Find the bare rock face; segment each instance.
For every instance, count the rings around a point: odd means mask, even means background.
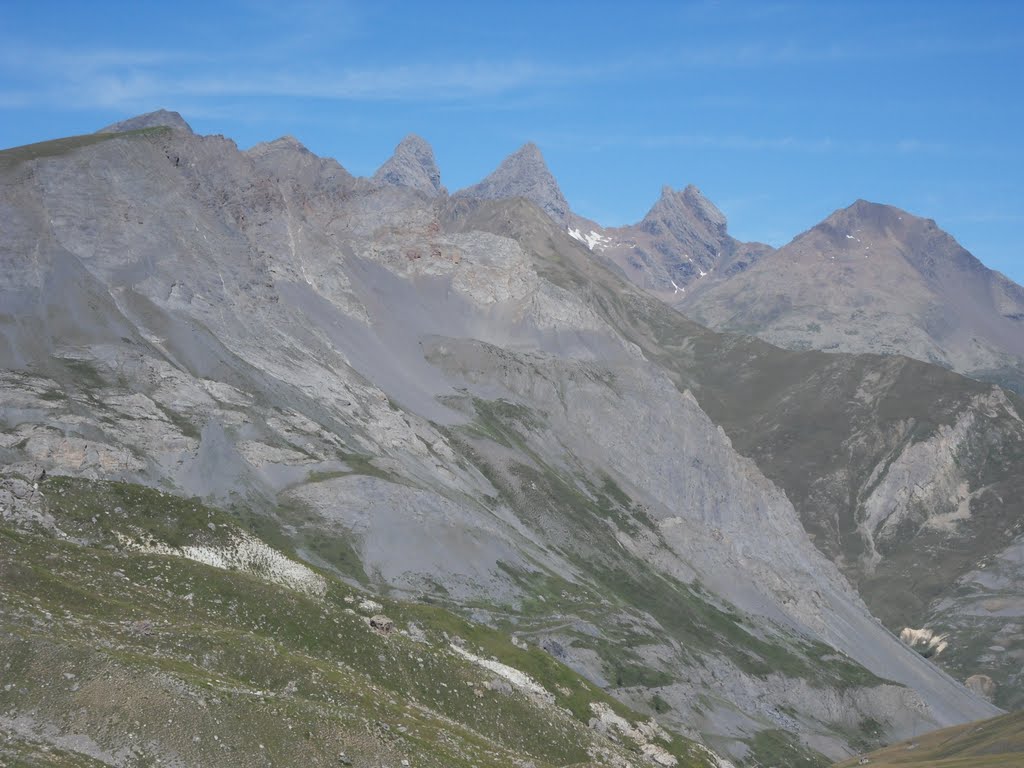
[[[192,134],[192,130],[190,126],[178,112],[161,109],[156,111],[137,116],[123,121],[112,124],[100,130],[100,133],[123,132],[155,127],[164,126]]]
[[[775,344],[794,349],[902,354],[1024,391],[1024,288],[988,269],[932,221],[886,205],[861,200],[835,213],[750,269],[726,278],[720,276],[678,300],[679,309],[711,327],[753,333]]]
[[[497,200],[522,197],[535,204],[559,224],[566,226],[571,222],[569,205],[549,169],[539,148],[530,141],[505,159],[498,168],[477,185],[459,191],[456,195],[481,200]]]
[[[379,183],[412,188],[432,197],[445,191],[440,182],[441,175],[431,147],[425,140],[411,133],[403,139],[397,146],[392,157],[381,166],[373,176],[373,180]]]
[[[640,224],[643,229],[653,234],[659,234],[666,230],[672,233],[680,240],[697,236],[708,242],[722,241],[726,234],[726,219],[723,213],[693,185],[689,185],[683,190],[677,191],[667,186],[662,189],[661,197],[644,218]]]
[[[663,187],[660,197],[640,222],[622,227],[604,228],[596,223],[573,217],[568,230],[570,235],[583,243],[603,260],[616,265],[628,279],[644,290],[674,306],[681,305],[690,294],[707,284],[744,271],[773,249],[764,244],[739,242],[729,235],[725,215],[692,184],[681,190]]]

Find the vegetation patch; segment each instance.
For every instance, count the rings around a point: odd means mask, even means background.
[[[152,136],[171,131],[164,125],[136,130],[114,133],[97,133],[68,137],[11,148],[0,152],[0,169],[7,170],[23,162],[62,155],[79,149],[111,140],[142,136]]]

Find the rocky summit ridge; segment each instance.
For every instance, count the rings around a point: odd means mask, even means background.
[[[753,333],[784,347],[835,351],[897,353],[942,365],[975,377],[998,382],[1018,391],[1024,390],[1024,288],[986,267],[930,219],[921,218],[894,207],[859,200],[826,219],[735,278],[708,282],[679,302],[680,309],[708,325]]]
[[[374,174],[373,179],[377,182],[412,188],[431,196],[446,192],[440,181],[441,175],[435,159],[432,147],[420,137],[410,133],[396,147],[393,155]]]
[[[522,197],[537,205],[554,220],[564,226],[570,223],[570,208],[557,182],[549,169],[537,144],[528,142],[515,152],[505,158],[494,171],[477,184],[457,192],[455,196],[483,200],[496,200]]]
[[[166,127],[192,133],[191,127],[178,112],[160,109],[155,111],[130,118],[110,125],[100,129],[100,133],[117,133],[156,127]]]
[[[997,634],[1008,653],[994,675],[996,702],[1010,704],[1022,689],[1011,662],[1023,639],[1003,613],[980,615],[983,566],[998,558],[999,589],[1015,589],[1024,406],[1003,390],[909,358],[793,351],[702,327],[628,282],[610,259],[529,198],[430,195],[415,186],[360,179],[286,138],[241,151],[228,139],[148,125],[0,151],[0,267],[0,654],[10,661],[11,688],[0,687],[0,727],[25,754],[50,748],[102,766],[135,748],[151,759],[247,765],[266,748],[301,754],[310,765],[408,760],[428,765],[572,764],[693,766],[826,763],[918,731],[995,714],[999,709],[961,683],[991,665],[980,653]],[[664,196],[694,224],[663,229],[676,238],[720,233],[713,209],[688,190]],[[148,692],[160,701],[124,728],[107,702]],[[922,653],[889,630],[940,630],[946,648]],[[926,588],[885,593],[885,577]],[[500,178],[541,157],[529,149]],[[926,657],[956,659],[948,676]],[[236,720],[261,727],[225,731]]]

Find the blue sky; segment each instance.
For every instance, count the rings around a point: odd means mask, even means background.
[[[179,110],[199,133],[223,133],[244,146],[292,133],[316,153],[335,157],[354,174],[371,174],[407,132],[422,134],[435,148],[445,183],[452,191],[477,181],[526,140],[538,143],[575,211],[611,226],[640,219],[664,185],[696,184],[727,213],[734,236],[781,244],[857,198],[890,203],[935,220],[984,262],[1024,284],[1024,39],[1024,2],[636,2],[274,2],[11,2],[0,3],[0,147],[90,131],[124,117],[162,107]]]

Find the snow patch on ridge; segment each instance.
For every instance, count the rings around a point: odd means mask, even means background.
[[[611,243],[611,239],[593,230],[586,234],[582,233],[578,228],[569,227],[567,231],[570,236],[579,241],[587,245],[588,249],[593,251],[597,247],[606,248]]]

